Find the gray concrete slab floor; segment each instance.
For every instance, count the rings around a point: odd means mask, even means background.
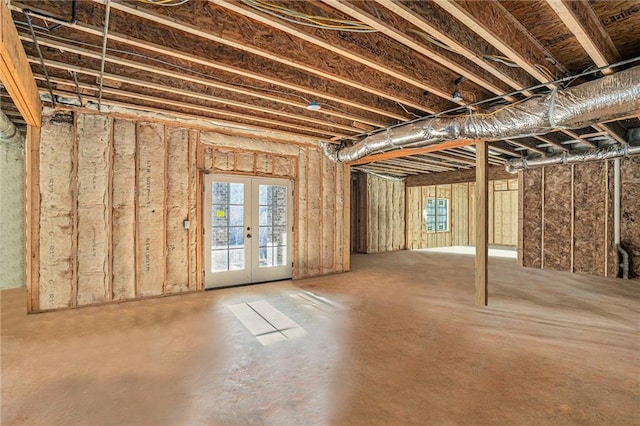
[[[1,291],[1,425],[514,425],[640,425],[640,282],[517,268],[513,259],[490,258],[489,307],[474,307],[473,256],[425,252],[399,252],[353,256],[351,273],[34,315],[25,315],[25,289]]]

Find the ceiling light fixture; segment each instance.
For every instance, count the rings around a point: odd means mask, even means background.
[[[457,102],[459,102],[463,101],[463,98],[459,90],[456,89],[452,94],[452,101]]]
[[[321,109],[321,105],[314,101],[313,101],[309,103],[306,108],[311,111],[317,111]]]

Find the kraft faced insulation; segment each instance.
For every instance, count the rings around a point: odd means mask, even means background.
[[[113,186],[112,215],[112,280],[114,300],[122,300],[135,298],[136,260],[135,233],[136,201],[135,202],[136,185],[136,122],[116,118],[114,125]]]
[[[78,227],[78,243],[77,247],[78,273],[77,304],[81,305],[107,301],[111,299],[108,268],[110,213],[106,207],[109,203],[109,193],[110,142],[111,122],[108,116],[82,114],[77,117],[78,189],[77,207]]]
[[[165,265],[164,257],[165,253],[164,242],[164,201],[165,173],[164,169],[165,155],[164,126],[154,123],[138,123],[137,158],[138,182],[138,239],[137,256],[138,280],[138,296],[150,296],[162,294],[163,288]]]
[[[234,153],[231,151],[223,150],[219,150],[215,149],[217,150],[213,150],[213,169],[221,171],[234,171]]]
[[[167,168],[167,201],[166,206],[167,222],[167,273],[166,292],[171,293],[188,290],[189,259],[188,231],[184,229],[183,222],[189,215],[189,168],[183,166],[189,162],[189,133],[187,129],[173,128],[167,128],[167,153],[168,157]]]
[[[308,249],[307,267],[309,275],[317,275],[321,273],[321,266],[322,236],[323,228],[317,225],[323,222],[323,217],[322,200],[320,195],[324,189],[322,186],[322,178],[321,169],[318,165],[322,159],[320,152],[315,149],[308,149],[308,171],[307,179],[308,191],[314,195],[308,196],[308,209],[307,213],[308,227],[307,231]],[[327,225],[333,226],[333,223],[327,220]]]
[[[250,173],[254,170],[254,152],[236,152],[236,170],[238,171]]]
[[[190,271],[190,289],[195,289],[197,284],[197,242],[198,244],[197,235],[198,228],[197,225],[197,205],[196,200],[198,189],[198,175],[196,159],[197,143],[197,139],[198,133],[193,130],[190,133],[189,169],[191,177],[190,196],[190,213],[189,217],[190,221],[189,237]]]
[[[44,116],[41,131],[40,154],[40,219],[39,240],[40,252],[39,277],[39,309],[43,310],[67,307],[72,305],[72,293],[74,273],[73,248],[74,225],[73,221],[74,209],[74,194],[75,179],[73,154],[74,138],[73,115],[69,113],[55,113],[57,114]]]

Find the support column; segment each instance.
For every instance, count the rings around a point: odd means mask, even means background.
[[[476,199],[475,218],[476,260],[475,271],[476,305],[483,306],[487,305],[488,301],[488,291],[487,287],[488,273],[488,165],[488,145],[486,141],[477,141],[475,146],[476,150]]]

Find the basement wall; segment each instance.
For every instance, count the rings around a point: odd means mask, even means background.
[[[520,200],[522,211],[519,221],[522,237],[518,247],[521,266],[572,272],[591,275],[615,277],[618,273],[618,256],[614,243],[614,209],[613,198],[614,188],[613,161],[562,166],[552,166],[520,172],[519,177],[523,189]],[[640,158],[621,159],[621,244],[629,251],[632,262],[631,276],[640,277],[640,205]]]
[[[27,190],[29,209],[30,266],[28,286],[28,311],[34,312],[203,290],[202,271],[201,185],[203,173],[218,173],[292,178],[295,183],[295,218],[294,279],[349,270],[348,230],[345,225],[349,196],[348,166],[332,163],[315,146],[270,142],[221,134],[177,123],[125,115],[70,111],[53,111],[46,108],[42,128],[29,140],[28,159],[31,166],[30,186]],[[183,227],[184,219],[194,224],[187,231]]]
[[[416,249],[455,246],[475,245],[475,226],[474,222],[475,200],[475,183],[467,182],[422,186],[412,186],[407,188],[407,249]],[[489,244],[493,245],[516,246],[518,238],[518,182],[516,178],[507,180],[493,180],[489,182],[489,219]],[[445,232],[427,232],[424,214],[428,198],[440,198],[449,200],[449,229]]]
[[[395,251],[405,249],[405,186],[403,181],[384,179],[371,174],[357,173],[356,178],[357,196],[356,227],[356,251],[363,253],[373,253]]]
[[[232,174],[284,178],[294,179],[294,279],[332,273],[348,271],[350,267],[349,228],[349,216],[350,184],[348,166],[328,160],[317,146],[276,143],[241,137],[232,137],[212,132],[201,131],[197,168],[207,173]]]

